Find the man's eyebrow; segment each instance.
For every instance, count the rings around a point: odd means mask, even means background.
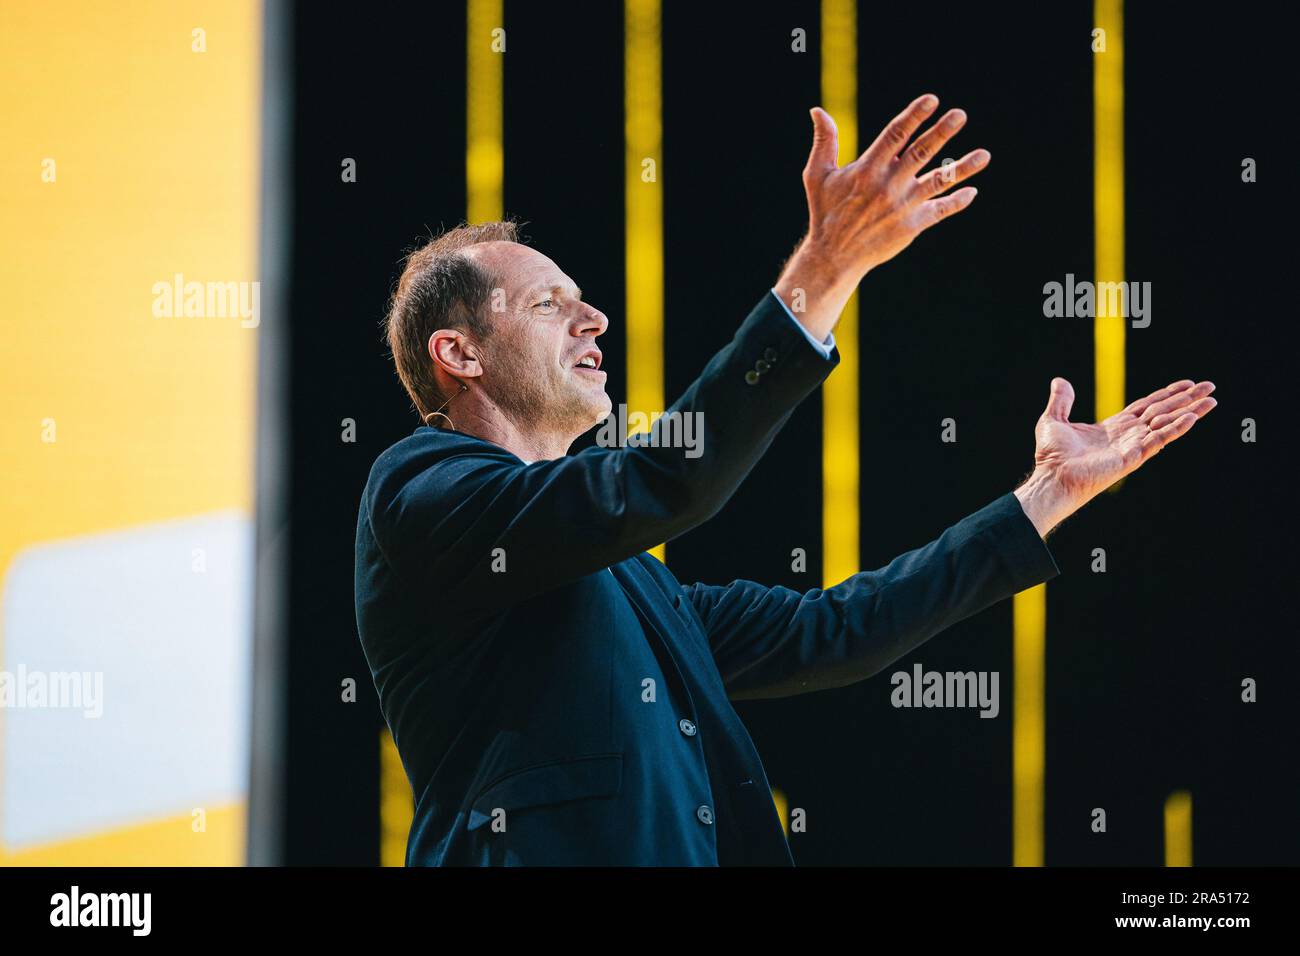
[[[554,285],[543,285],[529,288],[523,297],[529,300],[534,300],[536,296],[548,293],[564,293],[570,291],[569,287],[556,284]],[[571,290],[580,302],[583,298],[583,292],[581,288],[574,285]]]

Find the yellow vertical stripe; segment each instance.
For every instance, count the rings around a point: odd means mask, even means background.
[[[380,740],[380,862],[383,867],[404,867],[408,835],[413,818],[413,798],[411,788],[400,759],[396,745],[388,729],[382,728]]]
[[[505,38],[502,0],[467,0],[467,135],[466,144],[467,220],[472,223],[500,220],[503,215],[503,70]]]
[[[1095,264],[1098,295],[1095,320],[1095,356],[1096,420],[1100,421],[1122,409],[1125,404],[1125,337],[1126,317],[1103,315],[1102,282],[1124,282],[1125,262],[1124,233],[1124,143],[1123,12],[1122,0],[1096,0],[1094,27],[1105,31],[1105,51],[1093,51],[1094,77],[1094,169]]]
[[[1045,679],[1046,585],[1041,584],[1016,595],[1013,600],[1014,661],[1013,752],[1013,865],[1025,867],[1043,866],[1044,858]]]
[[[858,295],[856,290],[846,305],[834,333],[841,362],[822,388],[823,428],[823,576],[825,586],[833,586],[859,570],[859,394]],[[823,0],[821,11],[821,80],[822,106],[835,120],[838,130],[839,163],[843,165],[857,158],[856,0]]]
[[[1167,799],[1164,807],[1165,867],[1192,867],[1192,798],[1189,791],[1175,791]]]
[[[784,832],[788,840],[790,830],[789,809],[789,803],[786,794],[781,790],[774,787],[771,792],[775,808],[782,825]]]
[[[628,409],[655,418],[664,408],[664,291],[661,81],[661,12],[659,0],[625,0],[625,241]],[[662,544],[651,551],[662,561],[666,555]]]

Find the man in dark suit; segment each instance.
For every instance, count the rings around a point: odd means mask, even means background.
[[[517,242],[511,223],[453,229],[408,258],[389,316],[389,337],[399,375],[426,424],[378,457],[362,497],[356,543],[356,606],[361,641],[416,799],[407,864],[787,864],[792,861],[761,762],[731,700],[784,696],[843,686],[872,676],[946,627],[1058,572],[1043,539],[1065,517],[1176,438],[1213,407],[1210,383],[1175,382],[1095,426],[1068,422],[1073,390],[1058,377],[1036,429],[1036,462],[1028,481],[885,567],[806,594],[740,580],[728,586],[683,585],[645,550],[699,525],[724,505],[800,401],[836,367],[832,327],[863,275],[905,248],[919,232],[970,204],[974,189],[949,190],[987,165],[988,152],[974,150],[948,171],[924,167],[965,120],[953,110],[912,140],[938,103],[926,95],[899,114],[857,161],[838,167],[835,126],[824,111],[813,110],[814,142],[803,176],[810,209],[809,231],[775,284],[642,444],[567,453],[572,441],[610,413],[597,342],[608,322],[552,260]],[[675,445],[663,423],[688,414],[700,427],[691,453]]]

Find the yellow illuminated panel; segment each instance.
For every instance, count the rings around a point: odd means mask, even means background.
[[[0,124],[0,378],[5,415],[0,416],[0,575],[7,600],[14,599],[16,558],[75,555],[82,541],[130,542],[137,531],[189,527],[185,522],[216,514],[246,530],[252,526],[253,478],[257,271],[261,6],[254,0],[137,0],[129,4],[8,0],[0,5]],[[179,794],[171,811],[16,847],[0,845],[0,863],[235,864],[244,861],[243,803],[196,803]],[[199,282],[205,291],[187,317],[184,298],[167,305],[160,288]],[[166,653],[153,654],[145,644],[145,660],[161,668],[138,691],[172,679]],[[139,746],[183,747],[184,741],[166,740],[168,715],[159,712],[153,738]],[[66,601],[94,600],[91,582],[67,581]],[[118,680],[108,685],[106,721],[127,695]],[[21,714],[0,709],[0,741],[7,720],[16,728]],[[200,565],[199,549],[186,547],[177,560]],[[17,810],[0,802],[0,820],[15,825]]]
[[[1017,594],[1013,597],[1014,667],[1013,745],[1013,866],[1041,867],[1044,863],[1045,683],[1046,584],[1041,584]]]
[[[1189,791],[1176,791],[1167,798],[1164,808],[1165,863],[1166,867],[1192,867],[1192,797]]]
[[[855,291],[846,305],[834,334],[840,358],[838,368],[822,387],[823,431],[823,585],[832,587],[859,571],[859,402],[858,295]],[[839,162],[841,166],[857,159],[857,115],[856,0],[823,0],[821,15],[821,105],[835,120],[838,130]]]
[[[664,409],[664,282],[661,89],[661,13],[659,0],[625,0],[625,157],[627,377],[627,401],[629,412],[641,412],[653,421]],[[661,544],[651,551],[662,561],[666,550]]]
[[[1093,52],[1094,76],[1094,171],[1095,263],[1097,288],[1102,288],[1101,283],[1124,282],[1125,260],[1124,159],[1123,6],[1121,0],[1097,0],[1095,7],[1095,28],[1105,31],[1105,50]],[[1095,346],[1096,420],[1100,421],[1125,407],[1125,354],[1126,316],[1103,316],[1099,296],[1097,314],[1094,320]]]
[[[409,832],[413,819],[413,795],[396,746],[389,730],[385,727],[381,732],[380,743],[380,851],[381,865],[387,867],[404,867]]]
[[[495,221],[503,217],[503,71],[505,44],[503,0],[467,0],[467,219],[472,223]]]

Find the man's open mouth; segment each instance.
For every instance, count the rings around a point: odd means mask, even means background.
[[[581,354],[574,366],[576,369],[588,372],[596,372],[603,375],[599,368],[602,356],[598,349]]]

